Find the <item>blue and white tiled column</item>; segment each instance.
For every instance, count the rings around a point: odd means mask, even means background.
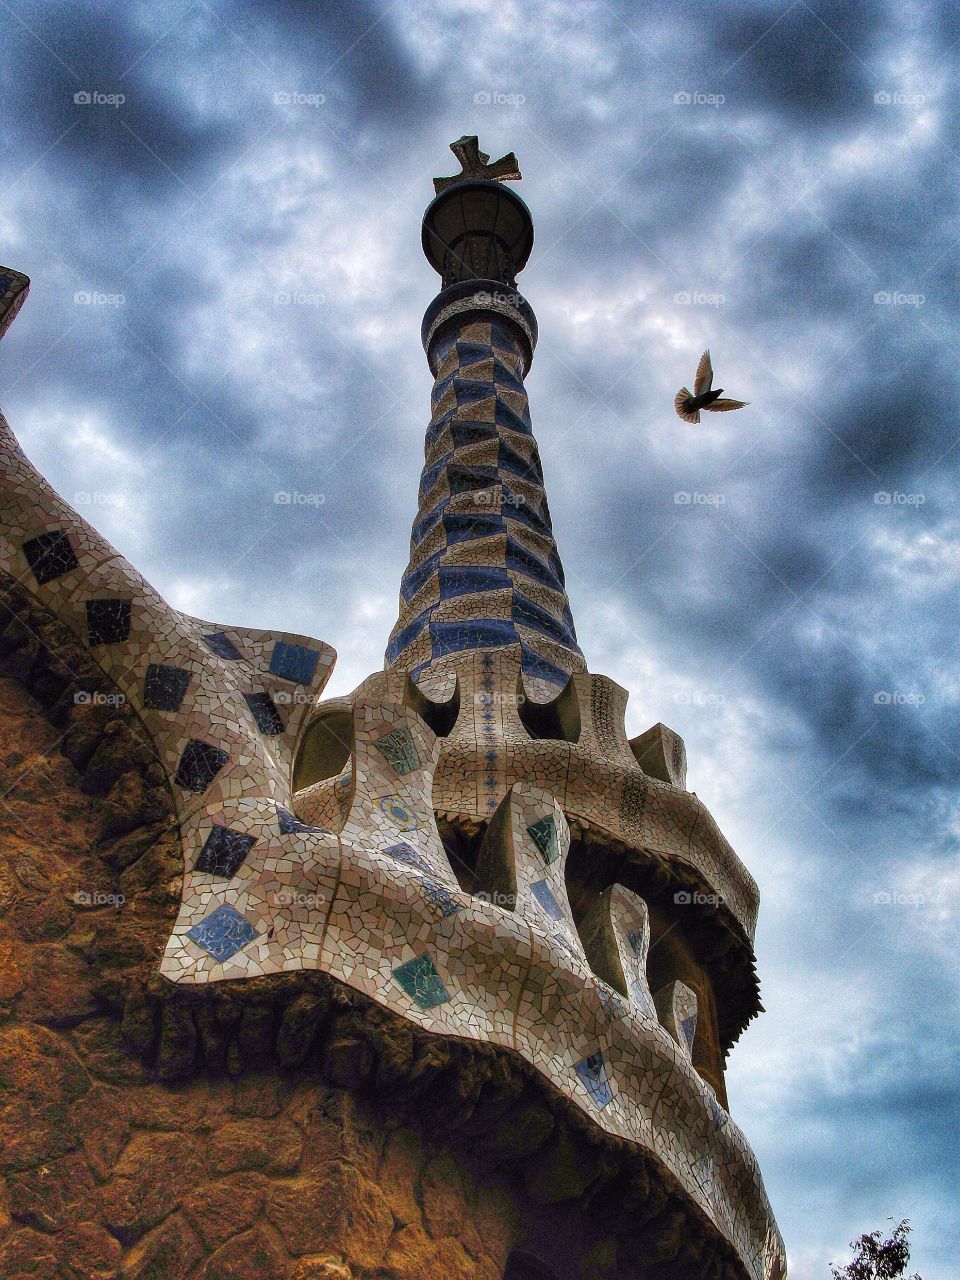
[[[410,561],[402,579],[400,614],[387,647],[386,666],[410,669],[415,677],[446,665],[441,660],[465,650],[520,646],[523,677],[557,693],[572,672],[587,669],[577,641],[552,527],[523,378],[529,361],[530,337],[506,316],[474,309],[449,319],[430,336],[426,352],[435,381]]]

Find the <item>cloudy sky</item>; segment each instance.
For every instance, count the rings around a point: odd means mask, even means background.
[[[960,574],[956,333],[960,276],[960,128],[957,110],[960,8],[908,0],[720,0],[707,4],[537,0],[355,0],[351,3],[0,0],[1,261],[32,276],[31,299],[2,346],[0,402],[32,461],[176,606],[214,621],[295,629],[330,641],[341,654],[331,689],[344,692],[382,664],[415,509],[430,386],[418,325],[438,283],[419,251],[419,224],[436,175],[456,172],[448,141],[473,132],[492,155],[517,151],[538,240],[521,284],[539,317],[541,341],[527,385],[579,639],[591,667],[630,689],[630,733],[662,719],[686,738],[692,786],[705,800],[762,887],[758,951],[766,1010],[730,1056],[731,1106],[757,1150],[797,1280],[825,1280],[854,1235],[907,1215],[914,1224],[914,1262],[925,1280],[955,1280],[958,1249],[958,738],[957,590]],[[751,407],[688,427],[673,414],[672,397],[709,344],[721,385]]]

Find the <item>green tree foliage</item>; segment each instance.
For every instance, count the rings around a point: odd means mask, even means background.
[[[853,1260],[841,1269],[831,1266],[833,1280],[922,1280],[916,1273],[910,1277],[905,1277],[905,1272],[910,1259],[910,1247],[908,1239],[910,1229],[909,1220],[902,1220],[887,1239],[882,1239],[882,1232],[878,1230],[861,1236],[849,1245],[854,1251]]]

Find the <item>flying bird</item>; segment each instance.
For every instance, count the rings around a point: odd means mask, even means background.
[[[723,397],[723,387],[712,391],[713,373],[709,349],[702,354],[696,371],[693,395],[686,387],[682,387],[675,397],[675,406],[677,414],[687,423],[699,423],[701,408],[713,412],[725,412],[741,408],[750,403]]]

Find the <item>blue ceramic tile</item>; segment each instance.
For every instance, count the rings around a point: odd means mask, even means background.
[[[67,534],[62,531],[50,531],[38,535],[24,542],[22,548],[25,558],[39,585],[52,581],[78,567],[78,561]]]
[[[398,861],[415,868],[432,876],[434,871],[430,864],[419,852],[406,842],[400,842],[382,851],[387,855]]]
[[[188,936],[212,955],[215,960],[222,963],[247,946],[257,935],[257,930],[234,908],[227,904],[223,904],[199,924],[188,930]]]
[[[549,917],[555,920],[564,920],[564,912],[546,880],[536,881],[531,886],[531,892]]]
[[[553,815],[548,815],[527,828],[528,833],[533,840],[547,865],[559,857],[560,853],[557,830]]]
[[[201,636],[201,640],[208,649],[223,660],[232,661],[241,660],[243,656],[232,640],[222,632],[216,632]]]
[[[229,757],[227,753],[212,745],[196,739],[190,739],[181,756],[175,779],[176,783],[188,790],[199,794],[206,790],[216,775],[228,761]]]
[[[304,823],[288,810],[280,805],[276,805],[276,810],[279,823],[280,834],[305,833],[315,833],[328,834],[324,828],[312,826]]]
[[[612,1101],[613,1096],[607,1074],[602,1052],[598,1051],[580,1061],[576,1066],[576,1072],[597,1106],[602,1109]]]
[[[107,598],[88,600],[85,605],[89,643],[91,647],[106,644],[124,643],[129,637],[131,612],[131,599]]]
[[[162,664],[151,664],[147,667],[144,683],[144,705],[147,710],[179,711],[191,679],[189,670]]]
[[[222,878],[231,879],[246,858],[250,850],[256,842],[257,837],[249,834],[238,832],[220,825],[214,825],[204,844],[195,866],[195,870]]]
[[[429,956],[425,953],[395,968],[393,972],[394,979],[422,1010],[427,1010],[449,1001],[450,997],[438,972]]]
[[[406,728],[400,727],[387,734],[375,741],[374,745],[388,763],[401,775],[405,775],[421,767],[421,762],[411,735]]]
[[[297,683],[307,685],[312,681],[320,655],[319,651],[303,646],[277,641],[271,657],[270,671],[284,679]]]
[[[243,694],[260,732],[266,736],[275,736],[281,734],[284,730],[284,724],[275,704],[269,694],[265,692]]]

